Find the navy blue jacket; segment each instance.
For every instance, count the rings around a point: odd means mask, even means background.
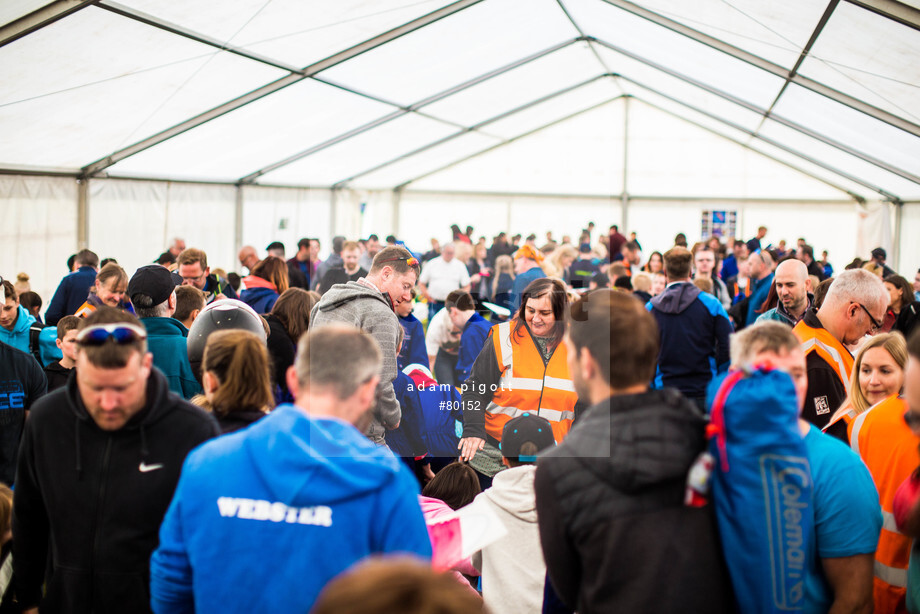
[[[259,314],[266,314],[270,312],[279,296],[277,292],[269,288],[256,287],[244,289],[240,294],[240,299],[251,307]]]
[[[82,266],[78,270],[67,275],[63,278],[54,294],[45,314],[46,325],[56,325],[61,318],[67,315],[73,315],[87,299],[90,289],[94,284],[96,276],[96,269],[90,266]]]
[[[728,315],[718,299],[707,293],[702,292],[690,282],[680,282],[668,286],[662,293],[647,303],[647,309],[654,315],[659,328],[661,344],[654,384],[655,388],[674,387],[690,398],[704,397],[707,385],[718,372],[725,372],[729,363],[729,336],[733,330]]]
[[[425,334],[423,324],[411,313],[406,317],[397,316],[404,331],[403,343],[397,358],[397,366],[401,370],[411,364],[420,364],[430,369],[429,360],[425,343]]]
[[[474,313],[465,326],[461,335],[459,356],[455,370],[456,374],[456,380],[460,385],[469,378],[472,370],[473,364],[481,351],[490,331],[492,324],[477,313]]]

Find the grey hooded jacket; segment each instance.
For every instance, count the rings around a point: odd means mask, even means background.
[[[396,343],[400,324],[387,296],[371,287],[355,282],[333,285],[314,307],[310,317],[310,330],[332,323],[343,323],[352,325],[370,334],[377,342],[381,350],[383,359],[373,420],[365,434],[376,443],[383,445],[386,430],[396,428],[401,420],[401,411],[392,384],[398,373]]]

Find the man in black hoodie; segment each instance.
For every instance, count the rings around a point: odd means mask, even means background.
[[[13,512],[14,568],[17,596],[23,611],[84,612],[149,613],[149,558],[158,541],[158,529],[169,504],[187,452],[219,432],[213,418],[169,391],[165,377],[152,366],[152,355],[147,352],[145,330],[134,316],[116,309],[101,307],[85,321],[78,335],[77,373],[66,386],[43,398],[31,408],[20,448]],[[50,577],[45,578],[49,539],[53,566]]]
[[[535,481],[537,514],[544,557],[553,587],[566,605],[582,614],[617,612],[667,613],[676,612],[728,612],[733,610],[730,582],[721,552],[712,506],[691,507],[684,504],[687,473],[705,447],[704,421],[694,405],[673,389],[649,390],[648,384],[654,373],[659,341],[656,322],[638,300],[624,293],[599,288],[578,300],[570,307],[565,342],[570,372],[579,398],[593,403],[562,443],[539,459]]]

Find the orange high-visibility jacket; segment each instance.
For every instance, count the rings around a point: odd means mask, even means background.
[[[793,332],[800,341],[802,349],[807,356],[812,352],[816,352],[835,370],[848,395],[850,388],[850,377],[854,362],[854,358],[847,349],[824,328],[815,328],[807,325],[803,319],[793,328]]]
[[[513,333],[513,322],[504,322],[493,327],[491,337],[501,375],[498,389],[486,409],[485,427],[488,434],[500,441],[503,427],[507,421],[526,412],[534,413],[548,420],[551,424],[556,442],[561,442],[571,427],[577,397],[567,364],[567,353],[565,345],[561,343],[556,347],[548,362],[544,363],[540,350],[525,327],[521,327],[517,333]]]
[[[903,419],[907,406],[903,399],[893,396],[872,407],[854,419],[851,426],[850,441],[851,447],[864,461],[872,476],[878,491],[883,515],[883,525],[875,557],[874,597],[876,614],[906,612],[905,601],[909,559],[912,539],[898,532],[893,514],[893,501],[898,488],[920,464],[918,449],[920,438],[914,435]]]

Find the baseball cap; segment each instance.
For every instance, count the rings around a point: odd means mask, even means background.
[[[155,264],[139,267],[128,283],[127,294],[134,303],[136,295],[146,295],[152,299],[152,305],[158,305],[166,301],[174,290],[176,285],[169,270],[162,266]]]
[[[536,462],[536,453],[544,449],[556,445],[551,425],[548,420],[529,412],[508,421],[503,428],[501,441],[499,447],[503,457],[516,459],[522,462]],[[533,455],[520,455],[521,448],[527,443],[533,443],[536,447],[536,451]]]

